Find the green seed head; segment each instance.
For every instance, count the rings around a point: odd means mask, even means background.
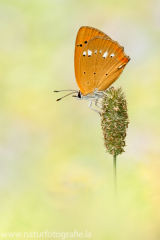
[[[104,96],[102,100],[101,124],[103,132],[104,140],[104,144],[107,150],[107,152],[113,155],[118,155],[124,152],[125,141],[126,133],[126,128],[128,128],[129,121],[127,111],[127,105],[124,94],[122,91],[122,88],[115,89],[111,87],[104,92]]]

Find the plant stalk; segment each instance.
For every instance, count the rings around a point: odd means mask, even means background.
[[[113,155],[113,164],[114,178],[114,186],[115,196],[116,201],[117,199],[117,179],[116,166],[116,155]]]

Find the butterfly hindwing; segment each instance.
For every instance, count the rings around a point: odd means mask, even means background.
[[[78,72],[77,71],[79,85],[83,95],[86,95],[93,92],[96,87],[100,92],[108,88],[119,76],[122,72],[125,66],[129,62],[129,58],[124,52],[122,47],[116,42],[108,38],[97,36],[87,42],[87,43],[83,48],[80,55],[79,61]]]

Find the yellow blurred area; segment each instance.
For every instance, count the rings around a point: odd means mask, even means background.
[[[0,232],[43,232],[47,230],[51,232],[73,232],[77,230],[83,233],[87,230],[92,236],[88,239],[115,240],[143,240],[160,240],[160,146],[160,113],[159,109],[160,95],[160,70],[159,66],[160,42],[160,2],[156,0],[129,0],[116,1],[94,0],[12,0],[0,0],[0,102],[1,112],[0,123],[1,127],[0,144]],[[91,26],[99,29],[124,46],[125,52],[131,59],[120,78],[114,84],[115,88],[122,86],[127,98],[130,122],[127,135],[125,153],[117,157],[118,200],[116,205],[114,196],[112,156],[106,153],[103,143],[100,116],[89,109],[87,101],[78,101],[74,98],[68,97],[57,103],[56,99],[64,95],[60,93],[53,93],[54,90],[69,89],[78,89],[74,74],[74,47],[77,31],[82,26]]]

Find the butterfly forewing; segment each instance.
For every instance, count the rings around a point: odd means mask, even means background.
[[[84,91],[82,87],[78,72],[79,72],[79,66],[80,56],[82,51],[84,47],[89,41],[90,40],[97,36],[104,36],[105,38],[109,38],[109,36],[102,32],[97,29],[90,27],[81,27],[78,32],[75,44],[75,56],[74,60],[75,66],[75,74],[77,83],[81,91]]]
[[[80,89],[83,95],[86,95],[93,92],[96,87],[100,92],[106,89],[118,78],[125,66],[129,62],[129,58],[124,52],[122,47],[116,42],[108,38],[97,36],[87,42],[87,43],[83,48],[80,55],[78,69],[77,73]]]

